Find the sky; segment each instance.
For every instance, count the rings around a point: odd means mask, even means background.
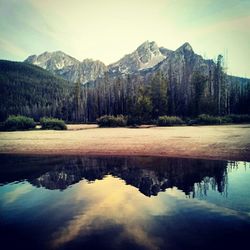
[[[250,77],[250,0],[0,0],[0,59],[22,61],[32,54],[40,54],[46,51],[55,51],[60,50],[80,60],[87,58],[97,59],[109,64],[118,60],[124,55],[132,52],[142,43],[147,40],[154,41],[160,46],[175,50],[185,42],[189,42],[196,53],[208,58],[215,59],[219,53],[225,56],[225,66],[229,74],[246,77]]]

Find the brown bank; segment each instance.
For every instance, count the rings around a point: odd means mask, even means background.
[[[98,128],[94,125],[69,125],[67,131],[44,131],[4,132],[0,132],[0,153],[31,154],[82,155],[118,155],[159,156],[216,159],[235,160],[250,161],[250,125],[201,126],[190,127],[186,126],[174,127],[157,127],[133,129],[134,128]]]

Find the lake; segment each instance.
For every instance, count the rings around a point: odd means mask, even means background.
[[[0,249],[7,249],[174,249],[240,249],[249,244],[250,226],[250,163],[207,160],[149,157],[110,157],[56,156],[34,156],[0,155]]]

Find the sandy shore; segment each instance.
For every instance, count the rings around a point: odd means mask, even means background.
[[[136,155],[180,157],[194,158],[215,159],[235,160],[250,161],[250,125],[203,126],[162,127],[140,128],[99,128],[95,125],[69,125],[69,131],[43,131],[39,130],[35,131],[13,132],[0,132],[0,153],[31,154],[39,154],[74,155]]]

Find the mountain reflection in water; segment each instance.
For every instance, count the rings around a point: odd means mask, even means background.
[[[70,186],[84,179],[90,182],[103,179],[105,176],[110,175],[117,177],[125,181],[129,185],[136,187],[142,193],[147,196],[156,195],[160,192],[164,191],[168,188],[176,187],[189,195],[195,196],[194,184],[198,182],[199,191],[205,194],[208,182],[211,187],[221,193],[226,190],[227,180],[227,167],[228,163],[225,161],[213,161],[188,159],[162,158],[138,157],[129,158],[115,157],[57,157],[48,157],[44,158],[34,157],[28,157],[25,161],[25,169],[22,173],[22,159],[17,156],[11,158],[7,157],[3,162],[4,166],[0,169],[0,182],[4,183],[14,181],[18,181],[25,179],[35,186],[53,190],[55,189],[64,190]],[[16,170],[19,170],[21,176],[16,176]]]
[[[250,172],[249,163],[220,161],[147,157],[127,157],[37,156],[0,155],[0,249],[110,249],[143,249],[147,250],[166,249],[174,250],[189,249],[242,249],[248,242],[248,235],[250,231]]]

